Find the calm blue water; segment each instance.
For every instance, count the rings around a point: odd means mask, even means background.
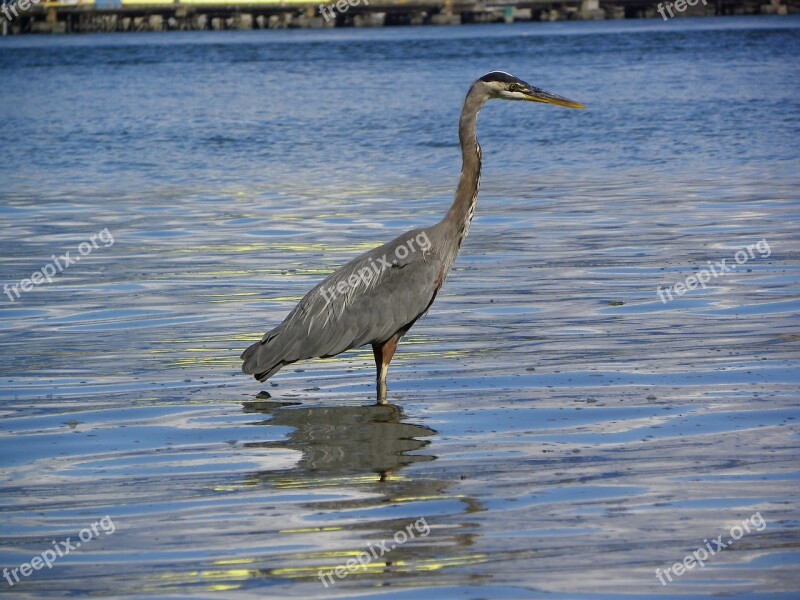
[[[0,280],[12,286],[107,228],[108,237],[64,272],[13,299],[0,295],[0,567],[12,569],[108,515],[116,526],[11,586],[0,579],[0,592],[30,597],[77,595],[174,597],[591,598],[703,597],[790,598],[799,593],[798,422],[800,171],[800,18],[751,18],[362,30],[147,34],[0,38]],[[390,371],[390,406],[374,406],[371,350],[295,365],[263,385],[239,373],[240,350],[280,321],[309,288],[352,256],[415,226],[433,224],[449,206],[460,166],[455,122],[470,81],[495,68],[509,71],[541,87],[587,104],[586,112],[517,103],[489,103],[478,124],[485,160],[479,211],[455,268],[432,310],[403,341]],[[654,575],[757,513],[766,524],[664,587]],[[656,293],[762,239],[770,249],[670,303]],[[422,519],[430,529],[326,588],[317,577]]]

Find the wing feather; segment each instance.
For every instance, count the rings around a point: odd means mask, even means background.
[[[245,357],[245,371],[258,374],[286,364],[309,358],[334,356],[346,350],[367,344],[385,341],[420,317],[429,307],[442,282],[446,268],[444,260],[429,242],[424,250],[419,244],[409,244],[409,240],[417,240],[431,230],[418,229],[409,232],[350,261],[308,292],[280,325],[264,335],[257,351]],[[396,251],[401,245],[406,250],[402,253]]]

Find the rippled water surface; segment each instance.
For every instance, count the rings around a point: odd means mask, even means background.
[[[798,597],[800,558],[798,419],[800,132],[800,19],[792,17],[403,29],[9,38],[0,40],[0,137],[4,167],[0,190],[0,273],[5,284],[15,284],[106,228],[111,237],[52,280],[0,304],[0,458],[0,566],[13,569],[107,515],[114,525],[12,586],[0,580],[0,592],[29,596],[492,598]],[[415,226],[433,224],[449,206],[460,166],[455,124],[469,82],[491,69],[503,69],[588,105],[586,112],[517,103],[490,103],[480,119],[485,168],[479,210],[455,268],[429,314],[406,336],[390,369],[389,406],[374,406],[372,353],[368,348],[293,366],[263,385],[239,373],[238,353],[281,319],[310,287],[351,257]],[[655,575],[757,513],[765,523],[663,587]],[[665,304],[656,292],[762,241],[746,262]],[[389,552],[325,588],[318,577],[386,540]],[[414,538],[396,545],[394,534],[411,526]]]

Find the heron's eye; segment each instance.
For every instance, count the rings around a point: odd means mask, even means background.
[[[518,85],[516,84],[510,84],[509,89],[510,92],[514,92],[518,91]]]

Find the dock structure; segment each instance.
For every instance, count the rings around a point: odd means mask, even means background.
[[[665,19],[680,16],[746,15],[783,15],[800,13],[800,0],[675,0],[659,2],[655,0],[321,0],[142,0],[0,0],[0,34],[113,32],[121,31],[230,30],[421,25],[450,25],[477,23],[643,18]],[[669,14],[665,13],[664,5],[670,5]]]

